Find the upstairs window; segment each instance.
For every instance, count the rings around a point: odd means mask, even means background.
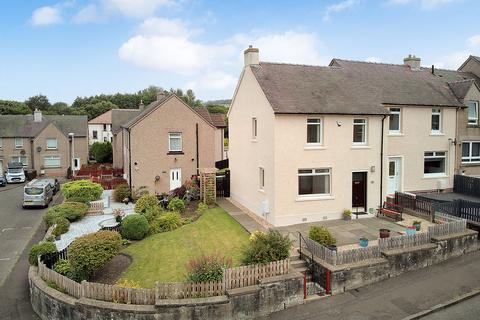
[[[446,173],[446,152],[441,151],[438,151],[434,152],[425,152],[424,155],[424,175],[445,175]]]
[[[367,142],[367,120],[365,119],[354,119],[353,122],[353,143],[356,144],[366,144]]]
[[[257,139],[258,132],[257,123],[257,118],[253,117],[255,118],[252,118],[252,139],[255,140]]]
[[[432,109],[431,122],[431,132],[435,134],[437,134],[441,132],[442,120],[442,110],[439,108],[434,108]]]
[[[98,134],[97,130],[93,130],[92,135],[92,139],[98,139]]]
[[[23,147],[23,139],[21,138],[15,138],[14,141],[15,145],[15,149],[22,149]]]
[[[468,124],[477,125],[478,125],[478,108],[479,102],[477,101],[468,101],[467,105],[468,107]]]
[[[462,144],[462,163],[480,163],[480,141],[464,141]]]
[[[58,145],[57,140],[56,138],[47,138],[46,141],[46,148],[49,149],[57,149]]]
[[[330,195],[331,183],[331,168],[320,168],[318,169],[298,169],[298,195]]]
[[[390,113],[389,125],[389,129],[390,133],[400,133],[401,119],[401,109],[399,108],[390,108],[389,110],[391,114]]]
[[[264,190],[265,182],[265,175],[264,168],[260,167],[259,170],[259,186],[260,190]]]
[[[307,119],[307,143],[310,144],[322,144],[322,120],[318,118],[309,118],[311,119]]]
[[[180,133],[169,133],[169,151],[172,152],[181,152],[182,150],[182,134]]]
[[[103,124],[103,131],[107,131],[107,124]]]

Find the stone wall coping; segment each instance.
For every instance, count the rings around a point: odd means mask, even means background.
[[[293,279],[303,278],[303,274],[299,273],[301,272],[292,271],[287,274],[281,275],[265,278],[259,280],[260,285],[265,284],[263,285],[268,284],[276,282],[288,280]]]
[[[315,256],[313,257],[314,261],[319,264],[323,267],[333,272],[341,271],[346,270],[356,269],[383,264],[387,264],[388,260],[384,258],[381,258],[365,260],[359,262],[339,265],[334,266],[319,258]]]
[[[156,299],[155,307],[159,308],[166,307],[172,307],[179,306],[177,307],[186,306],[196,306],[207,305],[222,304],[229,303],[229,298],[225,295],[221,295],[223,296],[219,296],[200,298],[174,299]]]
[[[433,243],[429,243],[423,245],[405,248],[399,249],[389,250],[385,250],[381,252],[383,255],[388,257],[398,255],[405,254],[413,252],[420,251],[432,250],[437,249],[437,244]]]
[[[93,299],[85,298],[83,297],[79,299],[75,299],[77,305],[95,308],[107,310],[117,311],[119,310],[128,312],[141,313],[155,313],[155,305],[147,305],[125,304],[117,303],[104,301]]]
[[[478,231],[470,230],[471,229],[467,229],[463,232],[452,234],[434,237],[432,237],[432,241],[438,242],[443,241],[454,239],[456,239],[471,236],[478,235]]]
[[[251,285],[253,286],[249,286],[240,288],[228,289],[227,292],[227,296],[229,297],[240,296],[242,295],[256,293],[260,291],[261,289],[262,288],[258,285]]]

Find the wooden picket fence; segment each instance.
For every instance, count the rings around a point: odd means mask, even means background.
[[[412,235],[406,235],[387,238],[383,238],[378,240],[380,250],[390,250],[410,248],[427,244],[431,242],[431,237],[429,233],[419,233]]]
[[[129,288],[112,285],[82,281],[81,286],[83,297],[98,300],[125,304],[148,305],[155,305],[155,289],[135,288]]]
[[[225,295],[225,285],[223,281],[212,281],[210,282],[188,283],[156,283],[155,289],[155,293],[156,299],[175,299],[194,298],[198,298]]]
[[[49,284],[54,284],[62,291],[76,298],[80,298],[82,295],[82,290],[80,284],[62,275],[51,269],[47,268],[47,267],[39,258],[38,265],[38,275]]]
[[[90,205],[87,215],[99,215],[103,214],[104,206],[104,201],[102,200],[97,200],[99,201],[94,201],[90,202]]]
[[[435,219],[437,224],[428,227],[429,234],[433,237],[443,236],[445,235],[463,232],[466,230],[467,224],[467,219],[458,218],[453,216],[440,213],[437,212],[435,215]]]
[[[224,277],[225,289],[239,288],[258,284],[259,280],[270,277],[287,274],[289,273],[290,265],[290,260],[288,259],[278,261],[265,264],[259,264],[255,265],[243,266],[232,268],[226,269],[224,273]]]
[[[380,258],[381,256],[380,250],[378,246],[371,246],[363,248],[357,248],[346,250],[336,252],[336,259],[335,264],[340,265],[353,263]]]

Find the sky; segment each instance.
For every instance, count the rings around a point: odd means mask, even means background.
[[[62,101],[70,103],[78,96],[88,96],[102,93],[135,92],[152,85],[168,88],[192,89],[201,100],[228,99],[232,97],[243,63],[243,50],[250,45],[259,48],[261,61],[319,65],[326,65],[334,58],[400,64],[409,53],[422,58],[422,65],[440,68],[457,69],[470,54],[480,55],[480,27],[479,22],[480,0],[319,0],[315,1],[253,0],[62,0],[55,1],[30,0],[0,0],[0,99],[24,100],[33,95],[46,94],[52,102]]]

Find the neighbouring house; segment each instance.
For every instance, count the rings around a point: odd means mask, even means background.
[[[114,134],[114,162],[118,165],[117,157],[121,154],[125,176],[133,190],[145,186],[149,192],[156,194],[164,193],[179,187],[193,176],[198,174],[199,168],[215,168],[215,162],[223,159],[223,138],[226,125],[223,116],[219,116],[209,113],[205,107],[190,107],[174,94],[167,96],[160,92],[156,100],[147,106],[141,107],[141,111],[132,119],[121,125],[121,130]]]
[[[232,199],[275,226],[340,218],[344,209],[373,213],[388,195],[398,191],[421,191],[451,188],[455,167],[457,111],[466,107],[456,97],[442,76],[430,68],[421,68],[419,58],[412,56],[405,58],[403,64],[395,65],[333,59],[327,67],[260,62],[258,49],[250,47],[244,53],[245,64],[235,91],[229,113],[229,155],[231,184],[230,189]]]
[[[88,156],[87,116],[79,115],[43,115],[40,110],[35,110],[33,115],[0,115],[0,169],[5,172],[8,162],[21,162],[26,169],[36,170],[38,175],[55,176],[65,176],[69,167],[73,166],[75,170],[80,169],[81,165],[87,163]]]
[[[112,112],[114,111],[110,110],[106,112],[89,121],[88,122],[89,144],[91,145],[96,142],[113,142],[112,123]]]
[[[124,163],[123,136],[123,131],[121,125],[126,123],[134,118],[144,110],[144,106],[143,102],[141,102],[138,109],[112,109],[112,126],[113,140],[112,144],[113,160],[113,168],[123,168]]]

